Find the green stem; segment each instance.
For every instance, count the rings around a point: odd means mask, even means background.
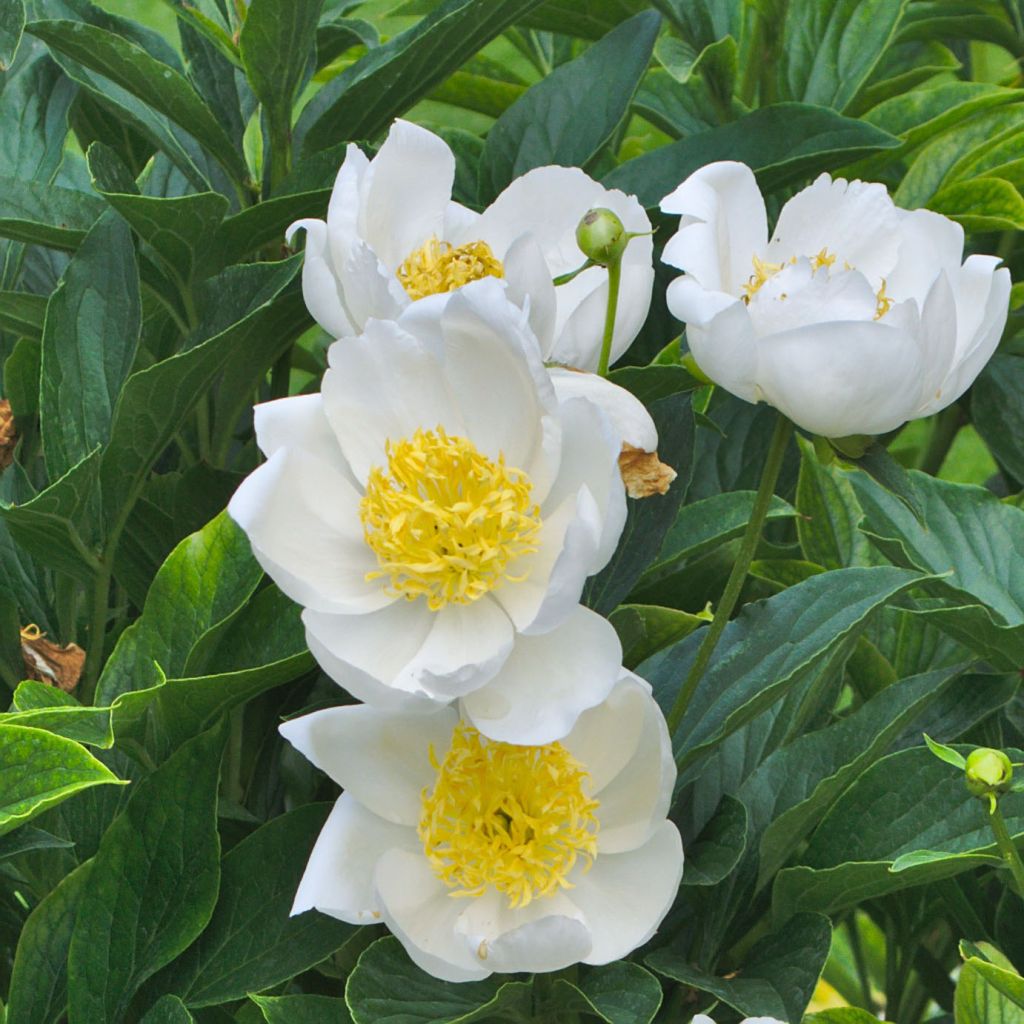
[[[1024,865],[1007,829],[996,799],[993,795],[989,812],[989,823],[1003,857],[1016,883],[1020,895],[1024,899]]]
[[[609,289],[603,337],[598,369],[598,374],[603,377],[607,376],[609,366],[621,280],[621,256],[608,263],[608,275]]]
[[[870,975],[864,953],[856,911],[855,910],[847,920],[846,924],[849,936],[850,945],[859,981],[863,1007],[871,1013],[875,1012],[874,1002],[871,987]]]
[[[736,559],[710,626],[705,635],[692,666],[677,696],[668,718],[669,733],[673,735],[678,728],[736,604],[745,581],[759,541],[792,430],[792,423],[780,414],[777,419],[750,519],[744,532]]]
[[[921,471],[933,476],[938,474],[960,429],[961,423],[961,412],[959,406],[955,403],[938,413],[933,423],[932,432],[918,467]]]

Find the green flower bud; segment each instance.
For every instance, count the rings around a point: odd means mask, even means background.
[[[967,757],[965,769],[965,779],[968,790],[975,796],[984,797],[990,794],[1006,792],[1010,787],[1013,773],[1012,764],[1008,756],[1000,750],[988,748],[978,748]]]
[[[631,237],[626,231],[621,219],[611,209],[595,208],[588,211],[581,220],[576,231],[576,239],[580,249],[588,259],[598,264],[606,266],[612,262],[620,259]]]

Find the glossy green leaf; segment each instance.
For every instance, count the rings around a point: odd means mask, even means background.
[[[686,863],[682,882],[683,886],[711,886],[721,882],[739,862],[746,848],[748,835],[748,811],[741,801],[727,795],[722,800],[716,812],[686,852]]]
[[[680,365],[665,365],[652,364],[645,366],[628,366],[612,370],[608,377],[612,382],[632,393],[645,404],[649,405],[658,400],[678,393],[696,390],[702,384]]]
[[[11,65],[20,42],[25,20],[24,6],[21,0],[0,0],[0,72],[6,72]]]
[[[82,21],[54,20],[31,21],[25,29],[54,49],[111,80],[158,113],[162,114],[194,136],[237,182],[244,181],[247,174],[244,162],[222,127],[185,77],[174,68],[160,61],[134,42],[97,26]]]
[[[773,893],[773,911],[780,920],[801,909],[831,912],[864,900],[997,862],[997,852],[982,802],[968,793],[961,773],[937,759],[924,745],[895,753],[873,763],[830,809],[801,858],[804,865],[785,869],[776,877]],[[1024,794],[1010,794],[1000,801],[1010,835],[1024,834]],[[886,821],[885,829],[864,829],[863,821]],[[1010,750],[1014,761],[1023,756]]]
[[[875,1015],[857,1007],[838,1007],[807,1015],[803,1019],[802,1024],[875,1024],[880,1019]]]
[[[89,861],[68,874],[34,909],[26,921],[18,942],[10,984],[6,1020],[25,1024],[54,1024],[63,1017],[67,1004],[67,958],[75,921],[93,865]]]
[[[16,291],[0,291],[0,328],[29,338],[38,339],[42,337],[46,306],[46,298],[32,293]],[[5,368],[5,379],[8,372]]]
[[[864,156],[899,146],[898,140],[880,129],[823,108],[799,103],[778,103],[754,111],[723,127],[712,129],[659,148],[624,163],[602,179],[605,185],[635,194],[646,207],[653,207],[693,171],[711,161],[731,159],[747,163],[757,173],[761,186],[769,191],[802,181],[820,171],[834,169]]]
[[[30,820],[48,808],[91,786],[120,783],[117,777],[79,744],[41,729],[4,723],[0,727],[0,835],[7,833]]]
[[[929,208],[943,214],[960,223],[967,229],[974,232],[989,231],[1024,230],[1024,198],[1015,186],[1008,181],[997,177],[979,177],[968,181],[957,181],[942,187],[929,201]]]
[[[139,1024],[193,1024],[194,1019],[183,1002],[175,995],[168,994],[159,999],[141,1020]]]
[[[811,578],[767,600],[746,605],[740,615],[726,626],[716,652],[674,737],[681,768],[689,764],[777,700],[799,681],[822,669],[838,650],[849,649],[873,613],[923,579],[917,573],[886,567],[844,569]],[[669,709],[704,636],[701,630],[638,666],[637,673],[652,683],[661,707]]]
[[[102,203],[90,194],[48,183],[0,177],[0,237],[72,251],[81,243],[89,229],[103,211]]]
[[[829,951],[832,930],[828,919],[815,914],[802,914],[792,918],[779,930],[758,941],[745,956],[743,970],[727,978],[716,977],[686,962],[679,953],[669,949],[656,951],[645,958],[645,963],[660,974],[714,995],[743,1015],[769,1015],[780,1020],[801,1020],[816,986]]]
[[[1024,357],[997,354],[981,373],[972,388],[971,395],[972,422],[996,459],[1017,481],[1024,481]]]
[[[665,647],[682,639],[707,622],[707,617],[694,615],[676,609],[650,605],[632,604],[623,604],[614,609],[608,617],[617,632],[623,649],[623,664],[630,669]]]
[[[253,995],[251,999],[260,1009],[267,1024],[351,1024],[352,1018],[344,1000],[325,996],[307,995],[268,997]]]
[[[187,947],[205,927],[214,908],[220,876],[219,841],[216,825],[217,788],[224,732],[218,727],[188,742],[137,786],[125,808],[104,835],[95,858],[89,887],[83,895],[71,940],[68,971],[71,1020],[121,1021],[130,1001],[140,984]]]
[[[958,752],[954,749],[946,745],[938,743],[932,739],[925,733],[923,738],[927,747],[936,757],[955,768],[962,770],[966,767],[966,759]]]
[[[329,147],[341,139],[374,138],[385,129],[393,117],[406,110],[486,44],[539,4],[539,0],[447,0],[416,24],[375,49],[323,87],[305,107],[296,128],[296,142],[306,154]]]
[[[780,47],[785,59],[780,62],[779,97],[843,110],[848,106],[881,59],[893,39],[906,5],[905,0],[846,0],[825,4],[812,0],[791,0],[786,12]]]
[[[97,691],[97,702],[107,704],[123,693],[158,685],[164,677],[183,675],[191,651],[207,631],[234,613],[252,594],[263,575],[252,554],[247,537],[224,511],[202,530],[181,542],[156,576],[140,618],[122,634],[103,671]]]
[[[519,20],[520,24],[531,28],[591,39],[599,39],[621,22],[648,7],[645,0],[590,0],[582,5],[572,0],[545,0]]]
[[[43,444],[51,480],[59,478],[110,437],[114,409],[134,360],[140,333],[141,306],[135,250],[128,227],[110,212],[97,222],[79,248],[48,305],[42,343],[40,411]]]
[[[244,998],[247,993],[269,989],[319,963],[344,944],[356,928],[313,910],[293,918],[288,915],[311,850],[330,809],[329,805],[311,804],[277,817],[232,848],[222,862],[220,894],[208,926],[191,948],[153,980],[153,992],[174,991],[190,1006],[202,1007]]]
[[[547,1000],[541,1006],[540,1013],[556,1019],[574,1013],[584,1013],[608,1024],[651,1024],[662,1003],[662,989],[656,978],[638,964],[622,961],[603,966],[585,968],[574,982],[564,978],[557,979]]]
[[[957,982],[954,1006],[956,1024],[1024,1024],[1024,980],[1017,974],[972,956],[962,965]]]
[[[611,136],[627,112],[628,106],[650,59],[660,23],[657,13],[644,12],[621,24],[575,60],[562,65],[528,91],[501,116],[487,134],[481,177],[485,198],[496,196],[515,178],[536,167],[550,165],[585,166]]]
[[[52,686],[28,679],[18,685],[10,713],[0,714],[0,724],[12,724],[47,730],[79,743],[108,749],[113,743],[110,715],[107,709],[84,706],[71,696]]]
[[[0,860],[5,860],[33,850],[69,848],[73,846],[72,842],[30,825],[25,825],[0,837]]]

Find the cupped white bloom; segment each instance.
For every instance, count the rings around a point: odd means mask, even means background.
[[[451,201],[456,158],[444,140],[418,125],[398,120],[372,161],[351,144],[334,186],[325,220],[302,219],[289,227],[289,240],[301,228],[307,233],[302,290],[311,315],[335,338],[361,333],[370,318],[396,319],[409,304],[430,295],[446,294],[474,280],[492,276],[505,282],[509,298],[527,311],[546,360],[590,370],[597,369],[608,293],[607,271],[592,267],[556,289],[552,279],[580,268],[585,259],[576,242],[575,231],[582,216],[594,206],[613,209],[629,232],[650,233],[651,224],[637,198],[602,186],[578,169],[553,166],[534,169],[513,181],[481,215]],[[617,359],[635,338],[647,316],[653,283],[652,240],[647,236],[634,238],[626,248],[611,356]]]
[[[963,231],[955,222],[929,211],[896,208],[883,185],[830,178],[826,173],[784,205],[773,234],[769,237],[764,203],[751,169],[740,163],[718,162],[697,170],[660,204],[664,212],[681,216],[679,230],[666,244],[662,260],[686,272],[670,284],[667,295],[670,311],[687,325],[687,339],[697,363],[711,379],[746,402],[768,401],[805,430],[827,437],[881,434],[948,406],[968,388],[996,348],[1007,318],[1010,276],[995,257],[972,255],[962,263]]]
[[[327,673],[359,699],[386,707],[428,708],[470,694],[466,712],[483,733],[505,740],[546,743],[566,733],[581,710],[603,701],[614,682],[621,651],[611,625],[578,605],[584,581],[611,558],[625,520],[625,493],[617,462],[623,440],[601,408],[584,395],[557,395],[522,310],[507,300],[500,284],[481,280],[442,302],[425,300],[410,307],[394,322],[370,321],[364,335],[333,345],[321,394],[283,399],[256,408],[257,441],[269,460],[242,482],[228,510],[247,533],[259,562],[289,596],[301,604],[310,648]],[[539,701],[537,665],[552,665]]]
[[[651,938],[674,901],[682,874],[683,852],[678,829],[666,819],[676,775],[667,727],[646,682],[620,668],[613,690],[601,704],[584,712],[562,741],[538,745],[514,745],[486,738],[453,706],[423,716],[356,705],[319,711],[281,725],[282,735],[344,789],[316,843],[295,898],[292,914],[314,908],[353,924],[386,923],[421,968],[447,981],[477,980],[493,972],[554,971],[579,961],[601,965],[621,958]]]

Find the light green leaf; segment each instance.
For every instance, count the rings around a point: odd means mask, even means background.
[[[928,205],[930,209],[954,219],[968,230],[976,232],[989,231],[1024,230],[1024,198],[1015,186],[1008,181],[998,177],[979,177],[968,181],[956,181],[941,188],[929,201]]]
[[[68,970],[70,1019],[118,1022],[139,985],[188,946],[208,922],[216,900],[220,874],[219,845],[216,823],[217,789],[224,732],[218,727],[188,742],[138,785],[124,810],[107,829],[94,860],[90,883],[82,898],[71,941]]]
[[[790,0],[784,19],[780,51],[785,57],[780,61],[779,98],[796,100],[841,110],[848,106],[881,59],[893,39],[906,5],[904,0],[846,0],[825,4],[812,0]]]
[[[46,730],[77,742],[102,748],[111,748],[114,740],[109,709],[80,705],[74,698],[54,687],[30,679],[19,684],[10,713],[0,714],[0,724],[22,725]]]
[[[244,160],[217,120],[186,78],[175,69],[152,56],[139,45],[115,33],[85,22],[61,20],[41,20],[28,23],[26,29],[54,49],[114,82],[155,111],[165,116],[195,137],[238,183],[244,182],[247,176]]]
[[[352,1019],[344,999],[312,995],[306,995],[271,997],[253,995],[249,998],[261,1009],[266,1024],[351,1024]]]
[[[73,251],[82,241],[103,210],[102,202],[91,194],[45,182],[0,178],[0,236],[17,241]]]
[[[729,978],[718,978],[686,962],[678,952],[670,949],[659,950],[645,957],[645,963],[660,974],[714,995],[743,1015],[769,1015],[780,1020],[800,1021],[811,998],[828,955],[831,939],[831,926],[828,919],[815,914],[802,914],[791,919],[778,931],[758,941],[745,956],[742,971]]]
[[[956,1024],[1024,1024],[1024,980],[1017,974],[986,962],[973,956],[967,960],[960,970],[955,994],[954,1011]]]
[[[115,775],[77,743],[41,729],[3,723],[0,727],[0,835],[15,829],[50,807],[91,786],[121,783]]]
[[[944,744],[938,743],[926,734],[923,734],[924,741],[928,748],[936,757],[955,768],[962,770],[966,767],[966,759],[958,751]]]
[[[799,103],[780,103],[760,108],[728,125],[700,133],[659,148],[624,163],[602,179],[606,186],[635,194],[646,207],[653,207],[695,169],[713,161],[727,159],[745,162],[754,169],[763,188],[769,191],[798,182],[820,171],[835,169],[864,156],[899,146],[899,141],[880,129],[823,108]]]
[[[274,819],[234,846],[222,861],[220,895],[207,928],[187,951],[152,981],[152,992],[175,991],[189,1006],[202,1007],[244,998],[248,992],[267,990],[316,965],[344,944],[357,929],[314,910],[289,918],[291,905],[314,844],[331,805],[309,804]]]
[[[527,92],[502,115],[488,133],[480,172],[484,199],[496,196],[515,178],[536,167],[552,165],[584,167],[611,137],[628,110],[630,101],[649,62],[661,19],[653,12],[644,12],[621,24],[575,60],[561,65]]]
[[[141,323],[141,306],[135,250],[128,227],[109,211],[95,224],[72,259],[48,305],[42,343],[40,410],[42,439],[51,480],[56,480],[109,439],[114,408],[135,358]]]
[[[879,1018],[875,1015],[865,1010],[855,1007],[839,1007],[804,1016],[802,1024],[878,1024]]]
[[[54,1024],[63,1017],[67,1004],[67,960],[74,924],[93,863],[86,861],[59,882],[34,909],[26,921],[19,938],[9,990],[8,1021],[24,1024]]]
[[[538,5],[539,0],[447,0],[419,22],[372,51],[319,90],[302,111],[296,130],[296,144],[307,154],[332,146],[340,139],[376,138],[396,115],[404,112],[491,40]]]

